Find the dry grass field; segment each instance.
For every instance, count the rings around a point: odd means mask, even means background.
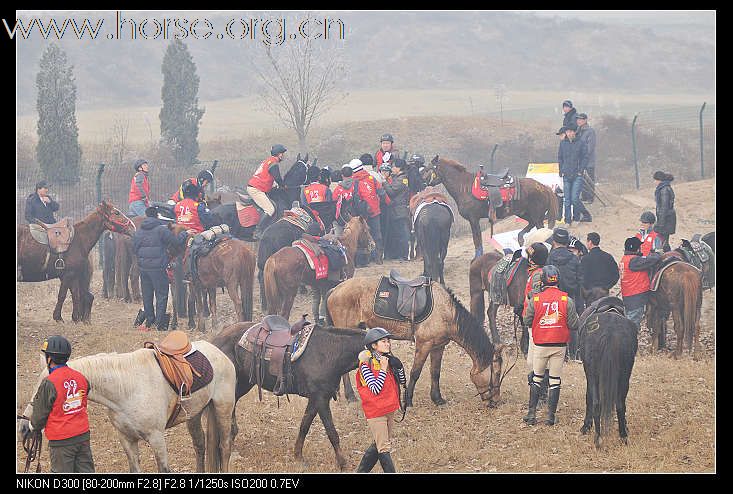
[[[527,426],[521,419],[526,412],[528,394],[525,365],[521,359],[503,382],[501,406],[491,409],[483,407],[469,378],[471,360],[457,344],[448,344],[443,361],[441,387],[448,404],[438,407],[429,400],[429,369],[427,365],[416,387],[414,402],[403,423],[397,424],[393,459],[400,472],[716,472],[716,384],[715,289],[704,294],[701,341],[705,349],[703,359],[695,361],[686,353],[677,361],[666,353],[650,355],[648,330],[643,326],[627,402],[629,445],[621,444],[614,430],[601,450],[594,449],[592,437],[579,434],[585,408],[585,379],[581,363],[568,363],[564,371],[557,426]],[[31,396],[38,372],[38,350],[45,336],[62,333],[71,340],[75,357],[104,352],[128,352],[141,347],[144,341],[162,338],[158,333],[139,333],[130,327],[139,306],[101,298],[101,273],[95,272],[92,290],[95,296],[91,325],[55,324],[51,317],[59,282],[17,284],[17,351],[16,412],[21,413]],[[241,399],[236,410],[240,431],[234,443],[230,469],[235,472],[335,472],[335,457],[319,419],[315,420],[304,446],[305,465],[294,460],[292,450],[306,402],[301,398],[279,399],[267,392],[260,403],[253,391]],[[613,197],[613,203],[604,209],[597,203],[590,206],[595,222],[573,227],[572,233],[584,239],[587,232],[598,231],[602,238],[601,247],[620,258],[624,239],[635,232],[640,211],[654,208],[653,187]],[[714,179],[673,185],[677,196],[678,233],[672,239],[673,246],[694,233],[705,233],[715,228],[715,185]],[[360,406],[341,399],[330,404],[350,472],[354,470],[371,439]],[[97,472],[127,472],[127,459],[101,404],[89,404],[93,450]],[[473,251],[470,236],[451,240],[446,267],[446,284],[454,290],[466,306],[468,302],[468,267]],[[166,432],[171,470],[188,473],[196,468],[191,440],[183,424]],[[383,265],[358,269],[356,276],[384,273],[394,266],[405,275],[417,275],[422,269],[421,262],[387,262]],[[510,344],[507,365],[515,361],[515,350],[510,308],[500,309],[501,338]],[[397,342],[394,351],[410,369],[414,348],[410,342]],[[151,449],[141,442],[141,461],[144,472],[156,471]],[[230,300],[220,295],[220,310],[226,323],[234,321]],[[310,312],[310,296],[299,295],[292,314]],[[43,471],[49,472],[48,449],[44,444],[41,461]],[[25,457],[21,445],[17,446],[17,467],[20,471]],[[70,322],[71,304],[68,299],[62,314]],[[671,328],[667,340],[674,345],[675,339]],[[259,297],[255,291],[255,307],[259,307]],[[208,335],[190,334],[194,340]]]

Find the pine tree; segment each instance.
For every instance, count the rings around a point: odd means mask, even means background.
[[[69,65],[64,51],[55,44],[50,44],[42,55],[36,82],[38,93],[37,100],[38,122],[37,126],[38,138],[36,153],[38,161],[46,179],[58,183],[79,183],[81,149],[78,140],[78,129],[75,115],[76,89],[73,73],[73,67]]]
[[[161,139],[171,147],[175,158],[179,165],[187,166],[196,162],[199,151],[198,139],[199,123],[206,109],[197,108],[198,98],[199,78],[196,73],[196,66],[186,46],[182,41],[175,39],[167,48],[162,64],[163,80],[162,95],[163,105],[160,112],[161,130]]]

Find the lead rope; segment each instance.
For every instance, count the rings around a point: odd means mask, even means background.
[[[23,439],[23,446],[24,450],[28,455],[26,460],[24,473],[28,473],[31,465],[34,461],[37,461],[36,473],[41,473],[40,460],[42,441],[42,430],[36,430]],[[31,420],[23,415],[17,415],[17,419],[22,420]]]
[[[513,322],[514,328],[514,339],[516,350],[515,360],[505,373],[501,376],[499,384],[499,389],[503,381],[506,376],[513,368],[518,360],[519,352],[519,344],[517,338],[518,317],[515,313]]]

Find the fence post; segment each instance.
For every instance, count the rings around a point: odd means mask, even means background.
[[[490,162],[491,172],[493,175],[494,171],[494,157],[498,144],[495,144],[492,150],[491,155]]]
[[[218,165],[218,160],[214,160],[213,163],[211,170],[213,176],[214,174],[214,178],[212,181],[209,185],[209,192],[213,194],[216,189],[215,184],[215,171]]]
[[[105,165],[104,163],[100,163],[98,169],[96,184],[97,202],[98,204],[102,202],[102,176],[104,171]],[[100,238],[98,245],[98,249],[99,269],[103,268],[104,243],[105,235],[103,234]]]
[[[706,106],[706,102],[704,102],[701,108],[699,113],[700,143],[700,160],[701,178],[704,178],[704,163],[703,152],[704,148],[703,135],[703,112]]]
[[[639,178],[639,172],[637,158],[637,149],[635,131],[635,127],[638,116],[638,114],[636,114],[633,119],[631,128],[633,156],[635,169],[636,181],[636,185],[637,191],[640,187]]]

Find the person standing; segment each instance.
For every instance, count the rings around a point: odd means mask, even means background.
[[[72,349],[68,340],[62,336],[55,335],[45,339],[41,349],[44,355],[48,374],[41,382],[32,401],[33,410],[29,422],[29,428],[23,431],[24,436],[34,430],[45,429],[45,434],[48,441],[52,473],[95,473],[95,468],[90,443],[90,429],[87,410],[88,395],[90,386],[85,376],[67,365]]]
[[[583,275],[582,287],[585,292],[589,292],[595,288],[604,289],[607,295],[611,287],[615,286],[619,279],[619,272],[617,263],[611,254],[600,249],[599,245],[601,240],[600,235],[596,232],[590,232],[587,236],[586,246],[588,250],[588,254],[582,257],[580,262]]]
[[[553,232],[552,241],[553,248],[550,252],[546,264],[555,266],[560,272],[559,288],[570,296],[574,302],[574,306],[580,315],[584,309],[584,305],[581,293],[581,288],[583,280],[583,275],[582,266],[578,257],[569,250],[568,245],[570,240],[569,233],[566,229],[560,227],[556,227]],[[572,334],[568,347],[569,358],[576,361],[577,343],[574,333]]]
[[[642,241],[636,237],[631,237],[626,239],[624,246],[624,255],[619,263],[619,268],[621,283],[621,293],[627,318],[633,321],[640,329],[640,324],[643,317],[648,300],[648,295],[650,288],[650,272],[660,263],[661,255],[653,251],[647,256],[643,256],[641,252]]]
[[[334,223],[334,232],[338,237],[342,234],[346,219],[355,214],[352,208],[354,198],[355,182],[352,176],[353,172],[351,168],[348,164],[344,164],[341,168],[340,173],[342,179],[334,189],[332,193],[333,200],[336,201],[336,221]]]
[[[353,173],[352,178],[358,182],[357,193],[359,196],[359,202],[364,201],[366,207],[366,211],[357,211],[356,214],[362,215],[367,222],[371,234],[376,245],[376,250],[373,254],[373,259],[379,264],[383,263],[384,246],[381,232],[380,217],[381,213],[380,204],[380,199],[385,196],[385,191],[380,183],[366,171],[360,161],[352,167]],[[386,204],[391,203],[388,195],[385,199]]]
[[[254,201],[264,212],[257,225],[252,239],[256,241],[260,239],[264,230],[274,216],[276,210],[275,206],[266,194],[272,190],[274,181],[281,187],[285,187],[279,168],[279,164],[284,158],[287,149],[282,144],[276,144],[271,147],[271,156],[263,160],[248,183],[246,191]]]
[[[555,416],[559,400],[563,365],[565,352],[572,333],[576,333],[578,322],[578,316],[572,297],[558,288],[561,273],[555,266],[548,264],[542,270],[542,291],[534,296],[528,306],[525,323],[532,328],[531,332],[534,344],[533,355],[533,375],[530,387],[529,410],[523,420],[529,425],[536,425],[536,410],[545,369],[549,368],[548,412],[545,425],[553,425],[557,422]]]
[[[135,174],[131,181],[130,191],[128,196],[129,212],[130,216],[145,216],[145,210],[150,204],[150,185],[148,176],[149,172],[149,165],[147,161],[143,159],[137,159],[134,163]]]
[[[362,408],[374,441],[365,452],[357,469],[359,473],[370,472],[378,460],[385,473],[395,473],[395,468],[391,456],[394,422],[394,414],[400,407],[400,385],[404,386],[406,382],[403,365],[399,359],[391,354],[391,334],[383,328],[375,327],[368,330],[364,339],[365,350],[359,354],[359,366],[355,377],[357,390],[360,396]]]
[[[521,324],[527,329],[528,338],[526,359],[528,366],[528,384],[532,386],[534,371],[534,345],[531,332],[532,328],[531,324],[525,323],[528,306],[532,303],[532,298],[541,291],[542,285],[541,279],[543,268],[546,264],[549,252],[546,244],[541,242],[535,242],[526,249],[527,257],[529,262],[527,283],[525,287],[523,302],[519,316]],[[547,397],[549,373],[549,369],[545,369],[542,383],[540,389],[540,400],[545,401]]]
[[[661,251],[663,247],[663,237],[654,230],[654,224],[656,220],[655,214],[650,211],[644,211],[640,217],[640,223],[641,223],[639,231],[636,235],[642,242],[641,251],[644,256],[648,255],[651,251]]]
[[[573,103],[569,100],[564,100],[562,106],[563,118],[563,126],[566,127],[573,125],[576,125],[576,120],[577,110],[573,107]]]
[[[410,218],[409,201],[410,197],[409,180],[405,171],[406,161],[400,158],[396,158],[392,167],[392,172],[388,182],[384,186],[387,195],[391,200],[392,213],[390,235],[392,239],[392,258],[407,261],[409,252]]]
[[[657,185],[655,191],[656,215],[657,221],[653,229],[662,237],[662,248],[664,252],[670,251],[669,237],[676,232],[676,213],[674,207],[675,195],[670,183],[674,180],[673,175],[660,171],[656,171],[653,176]]]
[[[43,223],[50,224],[56,223],[56,219],[53,213],[59,210],[59,204],[48,195],[49,189],[48,185],[46,181],[39,181],[35,187],[35,192],[29,195],[26,200],[25,209],[25,220],[30,224],[39,221]]]
[[[587,155],[585,144],[576,138],[576,126],[574,124],[564,128],[566,140],[561,141],[558,154],[559,174],[563,179],[563,191],[565,211],[564,222],[569,226],[575,221],[592,221],[592,217],[580,200],[580,193],[583,182],[583,172],[586,165]]]
[[[398,151],[394,146],[394,137],[388,133],[381,136],[380,141],[380,149],[374,154],[374,166],[378,167],[385,163],[393,164],[398,155]]]
[[[577,129],[577,138],[584,143],[587,155],[585,172],[587,172],[587,176],[583,183],[581,196],[581,200],[592,203],[594,199],[595,181],[596,147],[596,131],[588,125],[587,121],[588,117],[585,113],[579,113],[576,117]]]
[[[412,199],[413,196],[425,189],[426,185],[420,173],[425,164],[425,160],[424,157],[418,154],[413,154],[407,162],[407,167],[406,172],[408,179],[408,183],[410,194],[409,199]]]

